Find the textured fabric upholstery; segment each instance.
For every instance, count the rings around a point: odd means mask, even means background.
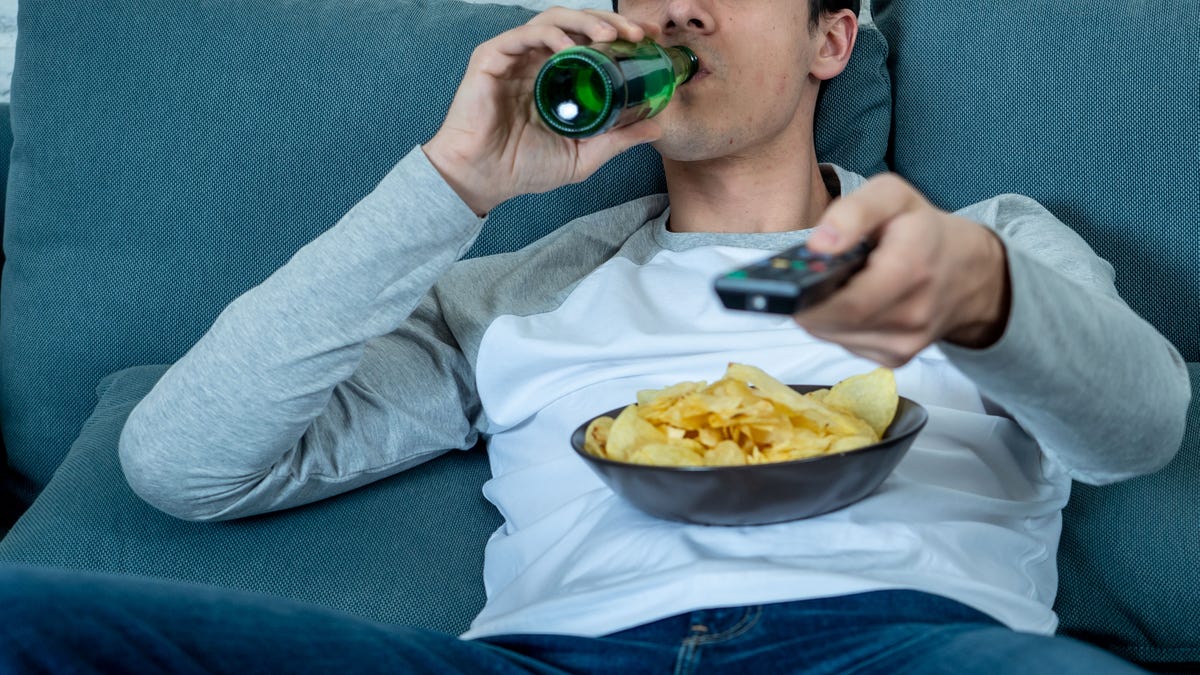
[[[1130,659],[1146,663],[1190,663],[1195,669],[1179,671],[1200,673],[1200,523],[1200,492],[1196,487],[1200,477],[1200,362],[1189,364],[1192,392],[1189,427],[1177,458],[1160,472],[1111,486],[1097,487],[1076,484],[1064,516],[1064,530],[1059,554],[1060,586],[1056,609],[1061,617],[1060,631],[1104,646]]]
[[[937,0],[875,0],[872,13],[890,44],[894,90],[893,167],[944,208],[955,208],[998,193],[1015,192],[1033,196],[1083,236],[1116,269],[1118,289],[1131,306],[1168,336],[1189,361],[1194,394],[1189,429],[1176,461],[1156,474],[1105,487],[1076,486],[1064,516],[1058,609],[1063,632],[1088,639],[1131,659],[1161,663],[1200,663],[1200,490],[1200,408],[1195,401],[1200,369],[1200,245],[1195,216],[1200,209],[1200,7],[1192,0],[1168,0],[1156,3],[969,0],[951,5]]]
[[[133,407],[167,369],[165,365],[133,367],[101,382],[99,403],[48,486],[0,545],[0,560],[179,579],[278,594],[322,604],[366,618],[459,633],[482,605],[482,544],[499,523],[498,513],[481,496],[480,487],[489,474],[484,451],[456,452],[363,489],[310,506],[254,518],[218,523],[190,523],[167,516],[144,503],[128,488],[121,473],[115,449],[120,430]]]
[[[894,85],[893,167],[941,206],[954,209],[1000,193],[1016,192],[1037,199],[1085,238],[1097,252],[1116,267],[1118,288],[1127,302],[1172,340],[1188,361],[1200,361],[1200,242],[1195,218],[1200,209],[1200,53],[1200,5],[1191,0],[1131,4],[1120,0],[1088,2],[969,0],[951,5],[937,0],[877,0],[873,16],[891,44]]]
[[[474,44],[530,18],[529,10],[491,5],[395,0],[217,2],[213,0],[82,3],[48,0],[22,5],[12,99],[13,151],[2,291],[0,409],[12,467],[27,486],[24,499],[45,488],[0,546],[0,559],[176,578],[284,594],[336,607],[363,616],[457,632],[482,603],[482,545],[499,520],[479,494],[487,472],[483,452],[453,453],[403,475],[310,507],[233,523],[191,524],[172,520],[139,502],[126,486],[116,461],[116,443],[123,419],[166,367],[192,346],[228,302],[266,277],[365,195],[401,156],[437,130]],[[830,84],[821,99],[816,136],[819,157],[867,174],[882,170],[891,116],[885,42],[876,29],[865,28],[849,70]],[[584,184],[515,200],[496,209],[470,256],[519,248],[574,217],[664,188],[656,154],[642,147],[615,160]]]
[[[428,139],[440,124],[474,45],[531,17],[529,10],[495,5],[397,0],[219,2],[212,0],[94,3],[48,0],[22,6],[12,94],[13,149],[2,296],[0,409],[10,465],[33,491],[47,482],[94,405],[93,387],[102,376],[131,365],[172,362],[200,337],[226,303],[270,274],[305,243],[333,224],[413,146]],[[512,201],[497,210],[471,255],[520,247],[576,216],[663,189],[655,152],[645,146],[616,159],[585,184]],[[872,28],[854,65],[824,97],[818,140],[822,158],[868,173],[882,169],[891,107],[883,38]]]

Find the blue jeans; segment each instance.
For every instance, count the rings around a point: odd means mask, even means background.
[[[241,675],[276,673],[462,673],[466,674],[659,673],[823,673],[1053,675],[1143,672],[1099,648],[1067,638],[1012,632],[984,614],[949,599],[914,591],[883,591],[820,599],[690,612],[598,638],[552,635],[510,635],[468,641],[444,634],[363,620],[343,613],[280,598],[189,584],[0,564],[0,673],[234,673]]]

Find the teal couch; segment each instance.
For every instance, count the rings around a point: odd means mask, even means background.
[[[376,619],[458,633],[482,604],[481,548],[500,518],[479,492],[488,472],[484,447],[455,454],[317,505],[232,522],[205,524],[177,521],[146,506],[126,486],[116,460],[116,442],[125,417],[171,363],[199,338],[226,303],[264,278],[359,200],[407,150],[437,129],[473,45],[530,17],[525,9],[444,1],[190,0],[121,3],[42,0],[21,6],[12,100],[0,141],[11,147],[6,185],[3,276],[0,280],[0,422],[4,443],[0,503],[0,560],[179,579],[288,595]],[[1188,362],[1194,390],[1200,380],[1200,181],[1196,159],[1200,154],[1200,19],[1195,3],[1169,0],[1151,8],[1107,0],[1019,3],[998,1],[875,0],[875,27],[863,27],[853,63],[821,95],[817,124],[818,155],[865,174],[895,169],[948,210],[998,193],[1020,192],[1040,200],[1114,264],[1123,297],[1174,342]],[[1154,475],[1107,487],[1076,486],[1065,516],[1058,603],[1063,630],[1162,672],[1200,672],[1200,396],[1194,395],[1188,433],[1176,461]],[[643,147],[620,157],[584,184],[514,200],[496,210],[469,256],[516,249],[575,216],[663,189],[654,153]]]

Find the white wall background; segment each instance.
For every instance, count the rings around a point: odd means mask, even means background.
[[[0,102],[7,102],[10,98],[10,86],[14,60],[14,52],[17,33],[17,16],[18,0],[0,0]]]
[[[0,0],[0,102],[10,101],[11,80],[14,60],[14,52],[17,35],[17,22],[18,0]],[[611,0],[465,0],[469,2],[494,2],[500,4],[515,4],[522,5],[535,9],[543,9],[552,5],[557,5],[576,8],[598,8],[607,9],[611,8]],[[864,0],[863,5],[862,20],[870,21],[869,2]]]

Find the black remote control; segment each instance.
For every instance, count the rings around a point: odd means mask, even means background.
[[[872,245],[864,241],[846,253],[834,256],[812,253],[802,244],[745,267],[730,272],[716,279],[714,287],[723,304],[730,309],[790,315],[816,304],[838,289],[854,274],[864,266]]]

